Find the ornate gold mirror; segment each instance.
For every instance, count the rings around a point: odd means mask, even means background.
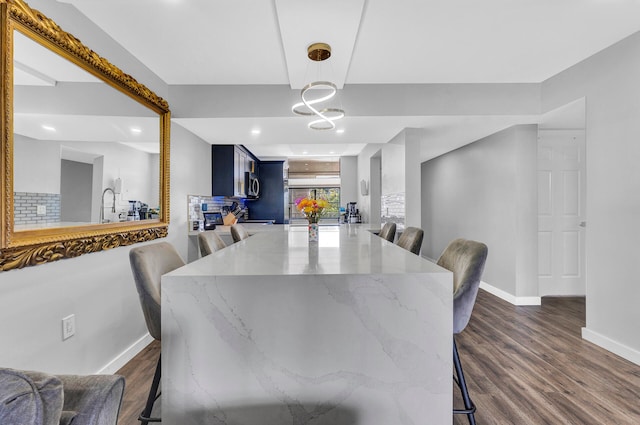
[[[65,32],[52,21],[20,0],[0,0],[1,16],[2,81],[0,85],[2,148],[0,198],[0,270],[6,270],[39,264],[166,236],[169,220],[169,137],[170,113],[167,102],[91,50],[70,34]]]

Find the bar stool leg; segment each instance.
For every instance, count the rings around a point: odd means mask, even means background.
[[[454,376],[454,380],[460,389],[464,403],[465,409],[454,409],[453,414],[466,414],[469,421],[470,425],[476,425],[475,416],[476,407],[470,398],[467,386],[459,356],[455,339],[454,337],[453,342],[453,357],[456,376]]]
[[[141,423],[141,425],[146,425],[150,422],[161,422],[161,418],[157,417],[151,417],[153,406],[158,397],[162,394],[158,392],[161,375],[161,357],[159,356],[152,383],[144,410],[139,416],[138,419]]]

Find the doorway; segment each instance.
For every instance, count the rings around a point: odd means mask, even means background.
[[[586,178],[585,100],[581,99],[544,115],[538,134],[538,286],[539,296],[584,296],[586,292],[585,242],[586,234]]]
[[[61,210],[60,218],[62,222],[77,223],[87,223],[91,222],[92,200],[93,165],[87,163],[61,159],[61,179],[60,188]]]

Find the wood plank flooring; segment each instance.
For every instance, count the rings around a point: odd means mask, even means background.
[[[154,374],[161,347],[159,341],[155,341],[150,344],[116,373],[125,376],[125,391],[119,416],[118,425],[140,425],[140,422],[137,420],[145,405]]]
[[[478,408],[476,418],[479,425],[573,424],[578,425],[640,425],[640,367],[581,339],[581,329],[584,325],[584,298],[543,298],[542,306],[517,307],[481,290],[469,326],[457,338],[459,352],[472,397]],[[160,348],[159,342],[154,342],[119,371],[126,379],[126,388],[118,425],[139,425],[137,418],[145,403]],[[469,423],[465,416],[455,415],[453,425]],[[461,407],[461,399],[454,385],[454,403]]]
[[[469,325],[456,339],[461,359],[471,395],[478,408],[476,416],[478,424],[574,424],[578,425],[640,424],[640,367],[617,356],[581,338],[581,329],[585,324],[585,298],[543,298],[541,306],[517,307],[481,290]],[[456,415],[453,424],[468,424],[467,417]],[[458,392],[454,386],[454,404],[462,406]]]

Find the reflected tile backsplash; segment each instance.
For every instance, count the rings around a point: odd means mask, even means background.
[[[381,223],[393,222],[402,228],[405,223],[405,208],[406,204],[405,199],[405,192],[397,192],[399,193],[383,194],[381,197]]]
[[[35,224],[42,224],[55,222],[59,222],[61,211],[60,194],[49,193],[14,192],[14,225]],[[46,208],[46,214],[42,215],[37,214],[37,205],[44,205]]]

